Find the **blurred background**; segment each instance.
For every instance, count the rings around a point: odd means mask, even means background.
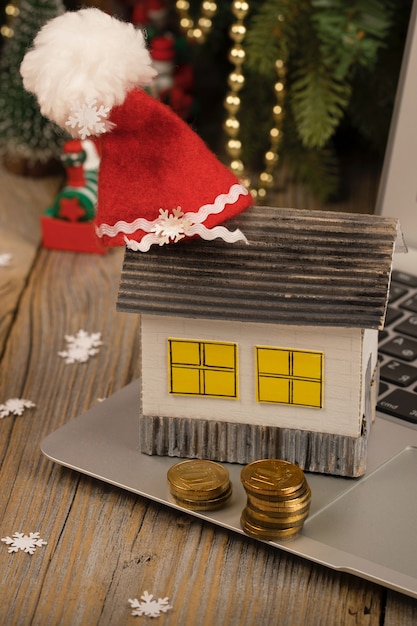
[[[259,203],[268,204],[275,191],[291,181],[304,186],[319,203],[336,201],[345,194],[348,167],[373,169],[378,174],[383,160],[412,0],[170,0],[99,0],[81,4],[97,7],[144,30],[159,76],[151,93],[170,106],[195,129],[227,165],[243,180]],[[62,145],[69,137],[40,115],[36,100],[24,91],[19,72],[20,63],[37,32],[46,21],[65,11],[82,8],[73,0],[0,0],[1,41],[0,46],[0,153],[4,167],[15,175],[36,177],[60,173]]]

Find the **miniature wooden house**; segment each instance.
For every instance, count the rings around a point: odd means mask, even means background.
[[[140,420],[141,449],[143,453],[246,463],[262,458],[281,458],[297,464],[304,470],[358,477],[365,471],[368,433],[375,411],[378,376],[377,346],[378,330],[383,328],[395,242],[403,244],[397,220],[366,215],[253,207],[227,224],[242,229],[250,244],[197,240],[151,248],[147,253],[126,250],[117,309],[141,314],[141,375]]]

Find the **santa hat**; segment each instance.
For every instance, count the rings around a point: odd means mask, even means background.
[[[220,225],[252,204],[251,195],[236,178],[210,151],[199,137],[174,112],[141,89],[150,84],[155,74],[141,31],[96,9],[84,9],[77,12],[68,12],[48,22],[35,38],[34,47],[24,57],[21,68],[25,88],[37,96],[43,114],[56,122],[76,137],[101,136],[101,155],[96,222],[98,235],[108,245],[126,245],[136,250],[147,251],[152,244],[175,243],[183,238],[199,236],[209,240],[218,237],[230,242],[246,239],[240,231],[232,232]]]

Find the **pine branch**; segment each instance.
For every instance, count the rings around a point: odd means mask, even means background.
[[[386,38],[392,22],[393,12],[393,0],[358,0],[354,2],[346,0],[312,0],[312,22],[318,38],[323,63],[332,68],[337,79],[342,80],[347,76],[351,68],[355,64],[361,65],[371,70],[375,65],[380,48],[385,45]]]
[[[288,166],[290,172],[297,182],[306,186],[319,202],[324,202],[338,195],[340,188],[340,175],[339,160],[332,142],[321,148],[306,148],[301,142],[296,127],[291,110],[288,110],[284,123],[283,141],[280,152],[282,159]]]
[[[302,143],[306,148],[320,148],[326,144],[342,119],[351,95],[351,88],[349,84],[336,81],[332,76],[323,66],[314,65],[312,66],[305,66],[297,71],[291,86],[290,101],[296,127]]]
[[[296,38],[296,23],[300,28],[302,17],[308,4],[302,0],[296,6],[287,0],[265,0],[250,21],[246,38],[247,63],[249,68],[264,76],[274,78],[275,74],[275,63],[277,59],[287,60],[291,52],[292,44]]]
[[[340,175],[338,158],[332,148],[328,146],[322,150],[306,149],[298,142],[288,141],[288,135],[285,147],[285,161],[288,165],[293,176],[300,184],[304,184],[321,203],[337,196],[340,185]]]

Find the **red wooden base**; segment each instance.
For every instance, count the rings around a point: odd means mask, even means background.
[[[106,254],[108,249],[100,241],[95,232],[95,228],[93,222],[71,222],[42,215],[41,224],[43,244],[44,248],[78,252],[102,254]]]

